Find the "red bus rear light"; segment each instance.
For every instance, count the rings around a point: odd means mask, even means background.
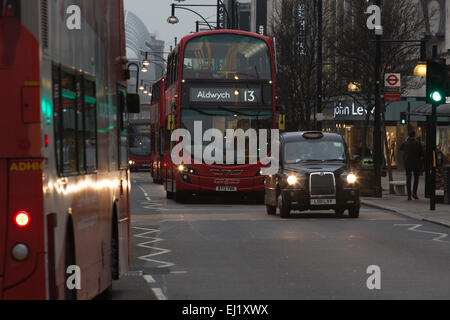
[[[15,215],[14,220],[14,221],[17,226],[22,228],[28,226],[30,222],[30,214],[24,211],[20,211]]]

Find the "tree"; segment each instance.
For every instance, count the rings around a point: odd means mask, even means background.
[[[363,127],[362,148],[366,150],[367,142],[367,131],[370,121],[370,112],[373,108],[375,80],[383,84],[383,76],[385,69],[380,66],[382,71],[378,78],[374,78],[375,68],[375,52],[374,31],[367,28],[366,23],[367,17],[364,13],[369,3],[359,0],[346,0],[347,7],[341,18],[342,27],[340,31],[328,36],[329,49],[332,53],[337,76],[331,84],[335,87],[334,91],[339,94],[332,99],[337,99],[348,96],[364,106],[366,110],[366,121]],[[424,25],[424,19],[418,2],[414,5],[411,0],[397,0],[395,1],[382,1],[381,7],[382,13],[383,39],[396,40],[418,40],[423,37]],[[413,69],[419,57],[419,43],[399,42],[381,42],[381,61],[384,66],[388,63],[392,65],[392,72],[402,73],[402,93],[406,93],[410,89],[421,87],[424,81],[412,76]],[[347,86],[350,81],[358,81],[361,89],[358,93],[347,93]]]
[[[313,126],[312,121],[316,107],[317,87],[316,83],[317,75],[317,68],[323,68],[317,64],[317,8],[311,0],[283,0],[275,8],[272,19],[271,32],[276,39],[277,53],[277,87],[278,105],[283,107],[286,115],[286,130],[290,131],[301,130],[310,130]],[[325,73],[323,77],[323,84],[328,83],[330,73]]]
[[[350,98],[365,108],[367,116],[363,130],[363,148],[366,148],[367,130],[370,123],[370,116],[374,101],[375,71],[374,67],[375,53],[374,32],[366,27],[367,15],[364,13],[370,3],[362,0],[323,0],[323,65],[317,65],[317,12],[316,1],[306,0],[278,0],[272,19],[271,32],[276,39],[277,55],[277,87],[278,105],[285,108],[287,130],[304,130],[311,129],[316,105],[317,90],[316,81],[317,68],[322,68],[323,105]],[[395,40],[420,39],[424,26],[424,19],[421,15],[419,3],[415,5],[409,0],[384,1],[382,3],[382,12],[383,38]],[[404,92],[411,88],[421,87],[422,83],[415,77],[411,77],[413,69],[419,55],[419,47],[407,43],[382,43],[382,62],[389,62],[393,67],[392,72],[402,73],[402,83]],[[361,89],[357,94],[348,92],[347,87],[350,81],[358,81]],[[381,73],[377,80],[381,81]]]

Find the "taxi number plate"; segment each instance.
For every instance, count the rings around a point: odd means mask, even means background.
[[[237,191],[237,187],[233,186],[216,186],[216,191]]]
[[[311,205],[331,205],[336,204],[336,199],[311,199]]]

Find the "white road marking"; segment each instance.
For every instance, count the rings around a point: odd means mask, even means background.
[[[147,209],[153,209],[162,211],[166,211],[169,209],[165,208],[162,208],[162,205],[151,200],[151,199],[145,189],[139,185],[138,186],[138,187],[143,193],[146,200],[147,201],[142,201],[141,204],[142,208]]]
[[[151,201],[151,200],[147,193],[145,189],[139,185],[138,184],[138,188],[141,189],[141,190],[143,193],[147,201]]]
[[[150,275],[143,275],[143,277],[146,281],[148,283],[154,283],[156,282],[154,278]]]
[[[152,240],[138,244],[137,246],[154,250],[158,251],[137,258],[149,262],[154,262],[160,264],[159,268],[170,267],[176,264],[169,262],[160,260],[152,259],[151,257],[171,252],[171,250],[148,245],[164,240],[162,238],[149,236],[149,234],[157,233],[160,231],[157,229],[146,228],[140,227],[132,227],[135,229],[141,230],[145,230],[145,232],[133,236],[136,237],[148,239]]]
[[[166,208],[162,208],[160,204],[150,201],[142,201],[141,204],[142,208],[147,209],[153,209],[163,211],[167,211],[170,210]]]
[[[152,290],[159,301],[160,300],[168,300],[166,296],[165,296],[160,288],[152,288]]]
[[[169,273],[174,274],[184,274],[188,272],[186,271],[172,271]]]
[[[448,234],[436,232],[426,231],[422,230],[419,230],[417,229],[423,226],[422,224],[394,224],[394,226],[412,226],[407,230],[418,232],[430,234],[437,235],[436,237],[431,240],[439,242],[444,242],[448,243],[449,241],[442,240],[442,239],[447,237],[448,235]]]

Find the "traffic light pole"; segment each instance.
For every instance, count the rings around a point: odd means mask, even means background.
[[[445,59],[438,58],[437,50],[437,46],[433,46],[433,50],[432,59],[427,60],[427,74],[426,97],[426,101],[431,104],[432,110],[431,114],[429,134],[430,138],[428,141],[430,146],[429,151],[431,151],[430,157],[428,162],[430,165],[429,173],[430,177],[429,193],[430,199],[430,210],[435,210],[436,202],[436,168],[437,164],[436,153],[436,138],[437,116],[437,108],[440,104],[444,104],[447,94],[447,78],[448,76],[446,63]]]
[[[432,103],[431,127],[430,133],[431,137],[430,138],[432,155],[431,156],[431,160],[430,189],[430,210],[433,211],[435,210],[436,198],[436,128],[437,122],[436,109],[439,104],[437,103]]]

